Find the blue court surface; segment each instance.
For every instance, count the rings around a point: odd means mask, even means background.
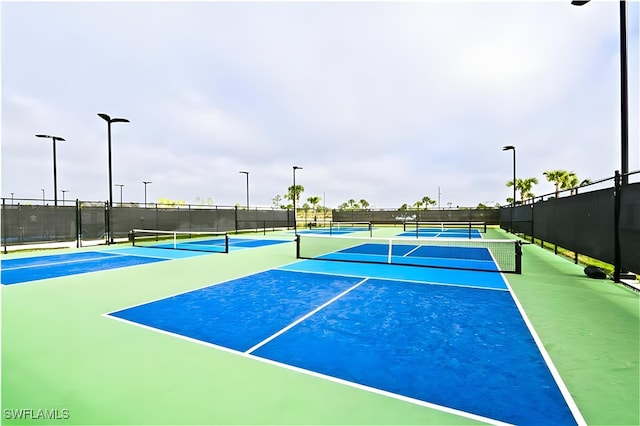
[[[261,247],[291,242],[294,240],[292,239],[287,240],[285,239],[254,239],[235,237],[231,236],[229,240],[229,250],[231,251],[239,249]]]
[[[102,251],[104,252],[87,252],[9,259],[2,259],[1,264],[1,283],[7,285],[73,275],[152,263],[167,260],[166,258],[119,254],[119,253]]]
[[[353,264],[308,260],[109,313],[112,317],[199,341],[241,354],[309,372],[328,379],[447,410],[473,419],[518,424],[576,424],[569,405],[536,343],[501,274],[469,271],[444,271],[406,266]]]
[[[153,263],[169,260],[180,259],[210,254],[208,252],[156,247],[122,247],[103,251],[92,251],[29,257],[1,260],[1,284],[8,285],[94,272]],[[230,238],[230,251],[271,245],[289,242],[288,240],[268,240],[237,238]]]

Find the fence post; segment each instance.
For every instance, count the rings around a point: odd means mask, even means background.
[[[109,203],[107,200],[105,203],[105,238],[106,236],[105,244],[109,245],[111,233],[110,220],[110,208]]]
[[[6,239],[7,239],[6,232],[6,228],[5,207],[6,209],[5,202],[5,198],[2,198],[2,204],[1,219],[0,219],[2,223],[2,235],[3,249],[5,254],[7,254],[7,243]]]
[[[235,233],[237,236],[238,232],[238,207],[236,204],[234,207],[234,223]]]
[[[80,248],[81,246],[81,226],[80,222],[81,218],[80,209],[80,204],[79,199],[76,199],[76,213],[75,211],[76,217],[76,248]]]
[[[621,264],[620,241],[620,221],[621,199],[620,193],[621,187],[621,177],[619,171],[616,169],[614,180],[614,282],[620,282],[621,276]]]

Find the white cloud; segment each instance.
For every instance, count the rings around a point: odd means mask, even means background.
[[[274,195],[284,193],[291,180],[291,166],[298,163],[305,196],[325,194],[332,206],[352,198],[365,198],[378,207],[396,207],[427,195],[435,199],[439,185],[444,199],[458,206],[503,200],[510,195],[504,183],[510,178],[511,158],[500,150],[506,143],[518,146],[518,172],[541,179],[535,193],[552,192],[541,176],[544,170],[561,167],[593,179],[610,175],[619,163],[617,4],[600,1],[579,9],[560,2],[297,2],[77,3],[3,3],[2,192],[38,197],[40,187],[50,187],[50,149],[35,149],[34,133],[59,133],[69,141],[60,151],[59,180],[79,197],[103,200],[107,195],[106,132],[98,111],[129,118],[131,123],[113,128],[114,181],[125,184],[124,193],[142,200],[142,180],[151,180],[150,194],[194,202],[196,197],[210,197],[223,205],[244,201],[244,181],[238,170],[250,170],[252,201],[269,206]],[[639,168],[637,115],[637,3],[630,2],[630,68],[632,169]]]

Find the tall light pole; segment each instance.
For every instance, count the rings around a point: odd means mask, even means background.
[[[246,176],[246,205],[247,211],[249,208],[249,172],[247,171],[239,171],[240,174],[245,174]]]
[[[112,118],[108,115],[103,113],[96,114],[107,122],[108,136],[108,161],[109,183],[109,220],[108,224],[109,232],[109,239],[110,243],[113,243],[113,234],[111,226],[111,210],[113,206],[113,195],[112,190],[113,186],[112,181],[112,171],[111,136],[111,124],[120,122],[128,124],[129,120],[124,118]]]
[[[502,150],[505,151],[512,150],[513,152],[513,201],[511,210],[510,231],[513,232],[513,227],[514,213],[516,201],[516,150],[513,145],[503,146]]]
[[[42,202],[44,206],[45,204],[45,189],[41,189],[42,193]]]
[[[304,168],[297,166],[293,166],[293,188],[292,192],[293,198],[293,204],[294,226],[294,232],[297,236],[297,225],[296,206],[297,197],[296,184],[296,170],[300,169],[300,170]]]
[[[629,164],[628,155],[628,80],[627,52],[626,21],[626,2],[622,0],[619,3],[619,15],[620,23],[619,27],[620,47],[620,76],[621,98],[621,183],[623,186],[628,184],[628,168]],[[576,6],[582,6],[589,2],[589,0],[575,0],[570,3]]]
[[[64,207],[65,199],[65,193],[70,191],[66,190],[61,190],[62,194],[62,203]]]
[[[125,184],[115,184],[115,186],[119,186],[120,188],[120,205],[122,208],[123,200],[122,193],[122,189],[124,185]]]
[[[54,205],[57,206],[57,175],[56,152],[56,141],[64,141],[66,140],[60,137],[42,134],[37,134],[36,137],[43,138],[50,138],[53,142],[53,166],[54,198]]]
[[[149,181],[143,181],[144,187],[144,201],[145,209],[147,206],[147,184],[151,184],[153,182]]]

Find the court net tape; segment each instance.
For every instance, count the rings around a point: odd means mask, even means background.
[[[522,249],[520,241],[458,238],[376,238],[306,234],[299,234],[296,238],[296,258],[351,262],[391,264],[424,267],[498,272],[521,273],[522,268],[521,263]]]
[[[465,233],[471,233],[474,229],[476,232],[487,233],[487,226],[486,222],[458,221],[440,222],[418,221],[407,221],[403,223],[403,229],[405,232],[414,231],[419,233],[422,232],[428,233],[429,232]]]
[[[153,230],[133,229],[130,234],[130,239],[133,246],[166,249],[200,251],[219,253],[229,253],[229,237],[227,232],[201,232],[179,231]]]

